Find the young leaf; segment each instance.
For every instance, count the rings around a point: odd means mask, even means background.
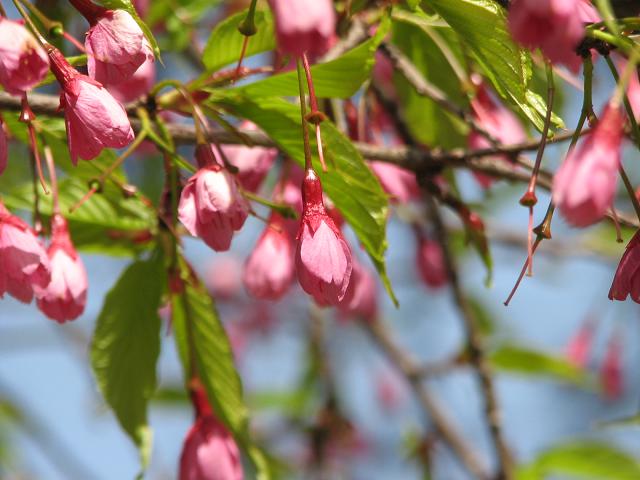
[[[327,173],[322,172],[316,158],[316,169],[319,174],[325,191],[350,225],[372,260],[391,298],[397,302],[386,273],[384,255],[387,245],[385,232],[388,208],[387,198],[378,181],[351,142],[334,127],[329,121],[322,123],[322,132],[326,158],[329,169]],[[224,99],[218,98],[217,105],[227,108],[232,114],[251,120],[267,133],[288,156],[303,166],[304,162],[304,154],[299,110],[297,106],[277,98],[262,98],[252,99],[237,95],[230,95]]]
[[[246,18],[246,10],[221,21],[211,32],[203,53],[202,61],[209,72],[214,72],[229,64],[236,62],[239,58],[243,42],[245,37],[238,31],[238,25]],[[274,49],[276,45],[273,20],[269,10],[256,10],[255,15],[255,24],[258,32],[250,37],[245,55],[247,57],[266,51]]]
[[[106,297],[102,310],[98,318],[91,347],[91,365],[101,393],[115,414],[120,424],[139,449],[143,469],[147,466],[151,451],[152,433],[147,423],[147,405],[156,387],[156,365],[160,350],[160,321],[158,310],[164,286],[162,279],[164,270],[163,257],[156,253],[149,261],[137,261],[128,267]]]

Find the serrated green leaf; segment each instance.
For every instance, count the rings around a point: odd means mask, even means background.
[[[314,156],[315,164],[325,191],[353,229],[362,245],[370,256],[392,300],[397,302],[386,272],[384,256],[387,247],[386,234],[386,224],[388,209],[387,198],[378,181],[366,164],[352,143],[327,120],[322,125],[322,133],[326,162],[329,169],[327,173],[322,172],[316,156]],[[296,161],[300,166],[304,166],[304,156],[299,107],[278,98],[262,98],[252,99],[238,95],[230,95],[224,99],[218,98],[217,106],[222,106],[238,117],[249,119],[265,131],[289,157]]]
[[[336,59],[322,64],[317,64],[311,67],[314,87],[317,96],[323,98],[350,98],[370,76],[375,62],[375,51],[389,30],[390,20],[385,16],[374,36]],[[297,75],[295,71],[278,74],[249,84],[231,89],[228,91],[251,97],[279,96],[277,97],[294,96],[299,95]]]
[[[585,371],[575,366],[565,359],[561,357],[553,356],[544,352],[534,350],[527,347],[506,344],[495,350],[490,354],[490,360],[494,367],[501,371],[531,376],[547,376],[585,388],[594,388],[594,382]]]
[[[569,443],[554,447],[541,454],[535,461],[528,465],[519,469],[516,476],[517,480],[542,480],[552,476],[557,477],[576,479],[607,480],[634,480],[640,478],[640,464],[637,459],[625,452],[603,442],[582,441]]]
[[[163,257],[156,253],[152,259],[145,261],[137,261],[128,267],[106,297],[98,319],[91,346],[91,364],[99,389],[116,416],[120,424],[139,449],[143,470],[148,465],[152,442],[152,433],[147,423],[147,405],[156,387],[156,365],[160,350],[160,320],[158,310],[164,287],[164,270]]]
[[[205,66],[209,72],[214,72],[225,66],[238,61],[243,43],[245,37],[238,31],[238,26],[244,19],[246,15],[246,10],[224,20],[217,25],[211,33],[204,50],[202,60]],[[273,20],[269,10],[256,10],[255,15],[255,24],[257,28],[257,33],[250,37],[245,55],[247,57],[266,51],[274,49],[276,45]]]

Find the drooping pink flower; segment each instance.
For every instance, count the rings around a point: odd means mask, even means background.
[[[44,79],[49,69],[49,62],[45,52],[33,36],[25,27],[22,22],[10,20],[0,15],[0,83],[9,94],[20,95],[32,88]]]
[[[543,54],[553,63],[563,64],[572,70],[577,71],[581,63],[580,57],[576,54],[575,49],[583,38],[585,29],[585,23],[597,22],[601,19],[593,6],[586,0],[514,0],[510,3],[508,22],[512,37],[523,46],[530,49],[540,48]]]
[[[401,204],[405,204],[412,200],[419,198],[420,192],[415,176],[412,172],[390,163],[378,161],[370,161],[369,164],[374,173],[378,178],[385,192],[391,196],[391,201]]]
[[[52,240],[47,253],[50,260],[51,270],[51,282],[44,288],[36,288],[37,304],[39,309],[50,318],[60,323],[76,319],[85,309],[88,285],[87,274],[83,263],[76,251],[70,237],[66,220],[61,215],[55,215],[52,219]]]
[[[623,374],[621,352],[622,354],[622,341],[618,334],[614,333],[608,343],[600,372],[600,376],[603,389],[605,395],[608,400],[614,400],[620,397],[623,391]]]
[[[107,90],[112,94],[115,99],[122,103],[128,103],[140,98],[148,94],[155,81],[156,72],[155,69],[155,63],[152,59],[147,59],[130,78],[119,83],[107,86]]]
[[[192,390],[192,399],[196,412],[196,419],[185,439],[180,459],[179,480],[243,480],[243,474],[240,453],[235,441],[224,425],[214,416],[202,387],[197,387]]]
[[[216,161],[211,145],[199,144],[196,148],[196,158],[200,168],[188,181],[182,192],[178,210],[178,215],[181,222],[191,234],[202,238],[208,246],[217,251],[225,251],[229,249],[234,232],[241,229],[248,215],[249,206],[246,200],[239,192],[237,182],[233,175],[229,172]]]
[[[216,255],[215,260],[211,262],[207,268],[205,277],[206,285],[209,291],[216,299],[230,300],[236,297],[240,293],[241,287],[241,283],[240,270],[242,265],[240,260],[235,255],[229,254],[224,255]]]
[[[295,273],[293,241],[286,230],[283,218],[278,213],[273,212],[267,225],[251,254],[244,265],[243,282],[248,292],[254,297],[263,299],[276,300],[282,297],[290,287]]]
[[[28,303],[33,299],[35,287],[45,288],[51,280],[51,266],[45,250],[30,227],[21,219],[12,215],[0,202],[0,298],[6,292],[22,302]]]
[[[313,297],[319,305],[336,305],[344,298],[352,271],[352,256],[348,245],[332,219],[326,212],[323,201],[322,187],[316,172],[312,169],[307,169],[302,185],[303,205],[303,212],[297,238],[298,242],[296,254],[296,268],[299,282],[304,290]]]
[[[624,301],[629,295],[635,303],[640,303],[640,229],[634,235],[628,244],[617,268],[608,296],[610,300],[614,300]]]
[[[552,190],[553,200],[567,221],[572,225],[578,227],[586,227],[602,219],[611,206],[615,194],[618,171],[620,165],[621,145],[623,136],[624,118],[618,108],[607,106],[595,130],[586,137],[578,147],[571,150],[555,176]]]
[[[314,57],[322,55],[328,51],[335,39],[336,17],[332,0],[268,0],[275,18],[276,35],[279,49],[283,54],[301,57],[304,52]]]
[[[592,348],[594,332],[594,325],[592,319],[587,319],[572,338],[567,346],[566,352],[566,356],[570,363],[579,368],[585,368],[587,365],[589,354]]]
[[[81,74],[70,65],[58,49],[48,46],[48,52],[51,63],[51,69],[62,88],[60,100],[60,106],[65,110],[65,120],[71,159],[75,166],[78,157],[88,161],[99,155],[103,148],[123,148],[133,141],[134,135],[127,115],[123,107],[101,84],[90,78]]]
[[[503,145],[510,145],[520,143],[526,140],[526,134],[520,122],[514,113],[503,105],[493,99],[484,84],[480,84],[475,97],[471,102],[473,117],[488,133]],[[491,143],[487,138],[475,131],[470,131],[468,138],[468,147],[473,150],[483,149],[492,147]],[[483,188],[487,188],[493,183],[494,178],[474,171],[474,175]],[[498,157],[506,162],[510,162],[510,157],[503,155]]]
[[[91,26],[85,40],[85,46],[87,53],[87,65],[89,76],[105,85],[117,84],[131,78],[145,60],[153,60],[154,56],[151,47],[138,24],[131,14],[124,10],[118,9],[114,10],[106,9],[95,4],[90,0],[70,0],[73,5],[87,20]]]
[[[4,129],[4,124],[1,117],[0,120],[0,176],[6,168],[8,161],[8,143],[6,133]]]
[[[366,321],[373,320],[377,312],[377,287],[374,275],[357,260],[355,256],[352,259],[352,268],[351,277],[344,297],[337,307],[338,311],[345,316],[354,317],[358,317]]]
[[[446,268],[444,256],[442,248],[438,242],[425,236],[420,233],[418,237],[417,263],[419,272],[422,279],[428,287],[436,289],[445,286],[448,282],[448,276]]]

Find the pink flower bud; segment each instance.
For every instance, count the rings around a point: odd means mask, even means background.
[[[377,313],[377,287],[374,275],[357,260],[353,256],[351,277],[344,298],[337,306],[338,311],[345,316],[354,317],[358,317],[364,320],[373,320]]]
[[[291,55],[295,57],[301,57],[304,52],[313,57],[323,55],[328,51],[335,37],[336,17],[332,0],[268,0],[274,15],[277,39],[279,50],[285,55]]]
[[[634,235],[628,244],[617,268],[608,296],[610,300],[617,300],[624,301],[630,295],[633,301],[640,304],[640,229]]]
[[[8,143],[6,133],[4,129],[4,123],[0,117],[0,176],[6,168],[8,161]]]
[[[151,59],[147,59],[143,63],[133,75],[132,77],[117,84],[109,85],[107,89],[115,99],[122,103],[128,103],[145,96],[149,92],[155,81],[156,72],[155,67],[155,62]]]
[[[227,145],[222,148],[229,162],[239,170],[237,175],[240,185],[246,190],[256,192],[259,188],[274,162],[277,155],[277,149],[260,147],[249,147],[242,145]],[[243,122],[242,127],[248,129],[257,130],[256,126],[250,122]]]
[[[370,161],[369,164],[374,173],[378,178],[385,192],[391,196],[391,201],[401,204],[405,204],[420,197],[420,190],[414,174],[407,170],[387,162],[377,161]]]
[[[516,41],[527,48],[532,49],[540,48],[542,52],[551,62],[563,64],[572,70],[577,71],[581,63],[580,58],[574,51],[584,36],[585,23],[598,22],[600,18],[597,12],[587,0],[513,0],[510,5],[508,21],[511,34]]]
[[[133,141],[134,135],[127,115],[122,105],[114,99],[108,91],[99,83],[75,70],[66,60],[59,50],[51,47],[48,51],[51,62],[51,69],[61,85],[62,89],[60,100],[60,106],[65,110],[65,120],[71,159],[75,166],[78,157],[88,161],[99,155],[103,148],[123,148]]]
[[[445,286],[448,282],[448,276],[444,259],[444,255],[441,247],[439,243],[420,234],[419,233],[417,259],[418,269],[422,279],[428,287],[435,289]]]
[[[618,108],[607,106],[595,130],[587,136],[579,146],[568,153],[567,157],[559,169],[555,177],[552,190],[553,200],[569,224],[578,227],[586,227],[602,219],[612,204],[615,192],[621,153],[621,143],[623,135],[624,118]]]
[[[52,218],[52,240],[47,253],[50,260],[51,270],[51,281],[46,288],[36,288],[38,308],[50,318],[60,323],[76,319],[85,309],[88,285],[86,270],[71,241],[66,221],[63,217],[57,215]]]
[[[600,374],[601,381],[605,396],[609,400],[614,400],[620,397],[623,392],[623,377],[621,353],[622,351],[622,343],[620,337],[615,333],[608,343]]]
[[[471,102],[471,106],[474,118],[486,131],[503,145],[510,145],[520,143],[526,140],[526,134],[520,122],[514,113],[493,99],[484,84],[479,85],[476,96]],[[468,138],[468,147],[473,150],[483,149],[493,147],[487,138],[475,131],[470,131]],[[475,177],[483,188],[488,188],[495,180],[491,177],[480,173],[474,172]],[[511,163],[511,159],[506,154],[498,157],[504,161]]]
[[[45,52],[33,36],[24,26],[21,22],[10,20],[0,16],[0,83],[8,93],[15,95],[20,95],[32,88],[44,79],[49,69],[49,62]]]
[[[86,37],[85,46],[87,53],[87,65],[89,76],[106,85],[118,84],[132,77],[145,60],[153,61],[154,56],[151,47],[135,19],[126,10],[108,10],[93,6],[84,9],[76,4],[85,2],[74,1],[74,4],[87,19],[91,25]]]
[[[187,434],[184,443],[180,459],[179,480],[243,480],[243,474],[240,453],[236,443],[224,425],[214,416],[204,393],[200,390],[191,393],[195,398],[194,402],[197,414],[195,422]]]
[[[217,251],[225,251],[229,249],[234,231],[240,230],[248,216],[249,206],[246,200],[239,191],[236,179],[216,161],[211,145],[200,144],[196,148],[196,156],[200,169],[188,181],[181,194],[178,212],[179,219],[191,234],[202,238],[208,246]]]
[[[294,258],[294,249],[293,242],[286,229],[284,221],[278,213],[273,212],[269,222],[244,266],[243,282],[248,292],[254,297],[263,299],[276,300],[282,297],[290,287],[295,273]]]
[[[585,368],[587,365],[589,354],[592,348],[594,332],[594,325],[588,318],[586,322],[585,322],[571,339],[567,347],[566,355],[569,362],[579,368]]]
[[[302,184],[303,206],[303,214],[297,238],[296,267],[299,282],[304,290],[313,297],[319,305],[337,305],[344,297],[348,286],[352,268],[352,257],[349,247],[342,234],[326,211],[324,206],[321,183],[314,170],[308,169]]]
[[[14,216],[0,202],[0,298],[6,292],[22,302],[29,303],[34,295],[34,289],[38,287],[45,288],[51,280],[51,267],[47,254],[30,227],[18,217]]]

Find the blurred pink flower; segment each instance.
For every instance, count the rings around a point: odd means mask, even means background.
[[[241,229],[248,215],[249,206],[246,200],[239,191],[236,179],[223,167],[216,160],[212,150],[212,146],[207,144],[201,144],[196,147],[196,158],[200,168],[188,181],[182,192],[179,205],[178,215],[181,222],[191,234],[202,238],[208,246],[217,251],[225,251],[229,249],[234,232]]]
[[[605,397],[609,400],[616,400],[623,394],[623,381],[622,360],[621,356],[622,350],[622,341],[618,334],[614,333],[608,343],[605,354],[600,373],[601,381]]]
[[[310,169],[306,173],[303,182],[302,191],[304,208],[298,235],[298,243],[296,255],[296,268],[299,282],[304,290],[313,297],[319,305],[336,305],[344,298],[351,274],[352,266],[352,256],[348,245],[332,219],[328,215],[324,207],[321,183],[314,170]]]
[[[592,347],[594,332],[594,325],[592,319],[587,319],[580,327],[574,336],[571,338],[566,350],[566,355],[569,362],[579,368],[584,369],[587,365],[590,352]]]
[[[617,300],[624,301],[629,295],[635,303],[640,303],[640,229],[634,235],[628,244],[617,268],[608,296],[610,300]]]
[[[440,244],[436,241],[426,237],[420,233],[418,237],[417,265],[421,277],[427,286],[436,289],[445,286],[448,282],[448,276],[445,264],[444,257]]]
[[[289,290],[295,274],[293,239],[289,236],[282,218],[278,213],[273,212],[266,227],[249,257],[244,265],[243,282],[248,292],[254,297],[263,299],[276,300],[282,297]]]
[[[332,0],[268,0],[275,18],[276,34],[279,49],[283,54],[301,57],[304,52],[313,57],[320,56],[327,52],[335,39],[336,17]]]
[[[45,250],[30,227],[21,219],[11,214],[0,201],[0,299],[6,291],[15,298],[24,303],[29,303],[33,299],[34,289],[46,287],[51,280],[51,266]]]
[[[147,13],[149,9],[150,0],[133,0],[133,4],[139,16],[142,18],[146,17]]]
[[[407,170],[387,162],[377,161],[370,161],[369,164],[374,173],[378,178],[385,192],[391,196],[391,201],[403,204],[420,197],[420,191],[414,174]]]
[[[352,259],[352,271],[348,286],[344,297],[337,307],[338,311],[345,316],[354,317],[358,317],[366,321],[373,320],[377,312],[377,287],[374,275],[357,260],[355,256]]]
[[[4,123],[0,117],[0,176],[6,168],[8,161],[8,144],[7,137],[6,133],[4,129]]]
[[[85,309],[88,285],[86,270],[71,241],[66,220],[61,215],[55,215],[52,219],[52,240],[47,253],[50,260],[51,270],[51,281],[46,288],[35,287],[38,308],[50,318],[60,323],[76,319]]]
[[[572,225],[578,227],[586,227],[602,219],[612,204],[615,192],[621,153],[621,144],[623,136],[624,118],[618,108],[607,106],[599,122],[592,133],[588,134],[579,146],[570,151],[555,176],[552,190],[553,200],[567,221]]]
[[[147,58],[143,63],[130,78],[117,84],[109,85],[107,89],[119,102],[124,103],[131,102],[148,94],[155,81],[156,72],[155,69],[155,62]]]
[[[229,300],[235,297],[240,293],[241,285],[241,280],[240,273],[242,265],[240,260],[234,255],[230,254],[224,255],[216,255],[214,260],[209,263],[205,276],[206,285],[208,289],[216,299]]]
[[[407,398],[407,392],[406,387],[403,383],[401,378],[395,373],[389,370],[380,370],[375,375],[376,396],[380,404],[385,410],[390,411],[397,410]]]
[[[14,21],[0,16],[0,83],[9,94],[20,95],[31,89],[44,79],[49,69],[49,63],[46,53],[33,36],[20,21]]]

